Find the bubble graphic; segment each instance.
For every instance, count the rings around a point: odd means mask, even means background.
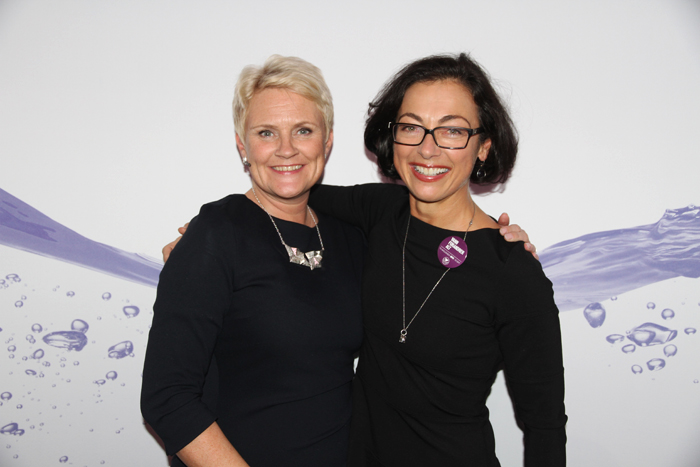
[[[664,347],[664,353],[667,357],[671,357],[676,355],[677,351],[677,347],[674,344],[670,344]]]
[[[647,362],[647,366],[650,371],[656,371],[660,370],[664,368],[666,364],[664,360],[659,358],[654,358],[656,359],[652,359]]]
[[[111,294],[112,293],[106,292],[102,294],[102,299],[106,301],[110,300],[112,296]]]
[[[29,369],[25,370],[25,372],[27,375],[33,376],[36,375],[36,371]]]
[[[106,375],[106,378],[109,380],[114,380],[118,377],[117,372],[113,371],[109,371]]]
[[[21,282],[21,278],[16,274],[8,274],[5,278],[9,281],[17,282]]]
[[[73,364],[75,366],[79,366],[80,362],[79,364],[79,361],[74,361]]]
[[[24,304],[23,301],[19,300],[15,302],[14,306],[18,308],[21,308],[23,305]]]
[[[109,358],[114,358],[119,359],[123,358],[132,354],[133,350],[133,345],[131,341],[125,341],[114,345],[108,349],[108,354]]]
[[[25,430],[19,428],[17,423],[10,423],[0,428],[0,434],[5,434],[18,436],[22,436],[25,432]]]
[[[621,350],[625,353],[631,353],[635,351],[636,350],[636,346],[632,344],[628,344],[628,345],[623,346]]]
[[[656,308],[656,304],[652,302],[648,302],[646,306],[648,308],[646,309],[652,310]]]
[[[591,327],[595,328],[600,327],[603,323],[606,316],[606,312],[602,305],[598,301],[590,304],[585,308],[583,312],[586,319]]]
[[[12,398],[12,394],[9,392],[2,392],[4,393],[0,394],[0,398],[1,400],[6,401],[10,400]]]
[[[662,310],[661,317],[665,320],[671,319],[675,316],[675,312],[671,309],[667,309],[669,308]]]
[[[50,362],[46,361],[42,362],[42,365],[46,367],[49,367],[50,366]]]
[[[46,335],[43,337],[43,341],[50,346],[72,350],[81,351],[87,343],[87,338],[84,333],[76,331],[58,331]]]
[[[627,332],[627,338],[636,344],[643,347],[663,344],[672,340],[677,336],[677,331],[652,323],[647,322]]]
[[[32,358],[36,359],[40,359],[43,358],[44,354],[44,353],[43,349],[38,349],[32,354]]]
[[[36,333],[40,333],[43,329],[43,328],[40,324],[36,323],[32,325],[32,331]]]
[[[103,379],[99,379],[101,380],[97,380],[92,383],[99,385],[98,386],[104,385],[107,382]]]
[[[696,333],[696,329],[691,327],[687,328],[684,331],[687,335],[691,335]]]
[[[12,345],[8,346],[7,350],[10,352],[14,352],[16,351],[16,347],[15,345]]]
[[[85,321],[79,319],[75,319],[71,324],[71,330],[74,331],[78,331],[84,333],[88,332],[89,326]]]
[[[18,409],[22,409],[23,407],[23,405],[21,404],[19,404],[15,407]]]
[[[609,343],[613,344],[618,343],[624,341],[625,337],[625,336],[618,334],[612,334],[608,336],[607,335],[606,339]]]
[[[612,296],[611,299],[611,301],[615,301],[619,298],[616,296]]]
[[[35,342],[35,340],[33,336],[32,335],[28,335],[27,334],[26,339],[30,344],[34,344]]]
[[[129,305],[131,306],[127,306],[123,307],[123,311],[127,318],[132,318],[138,315],[140,311],[138,307]]]
[[[643,372],[643,370],[641,366],[637,365],[633,365],[631,368],[632,372],[635,374],[639,374]]]
[[[60,463],[66,463],[68,461],[68,457],[66,456],[62,456],[59,460]]]

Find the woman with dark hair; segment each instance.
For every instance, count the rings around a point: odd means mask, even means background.
[[[517,154],[517,138],[512,121],[483,69],[466,55],[428,57],[409,64],[393,77],[370,106],[365,133],[366,147],[376,154],[383,175],[403,181],[405,185],[373,184],[350,187],[316,186],[308,202],[316,209],[362,228],[369,246],[362,287],[364,338],[354,384],[350,466],[498,466],[494,437],[485,403],[499,368],[504,368],[515,411],[524,431],[525,466],[565,466],[565,436],[564,383],[559,320],[551,285],[538,262],[518,243],[507,243],[498,232],[499,225],[476,205],[470,193],[469,184],[504,182],[510,175]]]

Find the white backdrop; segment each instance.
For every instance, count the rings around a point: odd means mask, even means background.
[[[340,185],[380,180],[361,143],[366,105],[392,73],[410,60],[440,52],[469,52],[493,75],[512,110],[521,136],[521,151],[512,180],[498,192],[478,196],[477,203],[493,216],[505,211],[526,228],[539,250],[586,234],[656,223],[666,211],[700,203],[697,181],[700,164],[696,141],[700,120],[700,2],[688,0],[529,1],[456,2],[452,1],[248,2],[163,0],[106,2],[67,0],[62,2],[0,0],[0,188],[59,223],[92,240],[130,252],[159,257],[162,245],[176,235],[175,228],[196,215],[201,204],[248,188],[235,148],[230,105],[235,80],[243,65],[262,62],[272,53],[300,56],[321,67],[334,95],[336,114],[335,144],[324,181]],[[5,243],[0,248],[0,340],[0,393],[12,393],[12,399],[0,398],[0,428],[17,423],[0,434],[0,465],[31,466],[64,462],[69,465],[167,465],[163,451],[143,427],[138,408],[140,370],[155,289],[26,252]],[[562,312],[566,364],[569,465],[699,465],[700,450],[696,441],[700,420],[700,343],[682,330],[700,325],[699,279],[678,277],[627,292],[605,303],[608,319],[602,328],[591,328],[579,308]],[[675,319],[664,324],[678,330],[678,353],[662,371],[633,374],[626,356],[603,338],[653,319],[665,308],[677,310]],[[521,437],[500,379],[489,401],[497,437],[497,451],[504,466],[521,465]],[[31,358],[46,331],[66,330],[76,318],[87,321],[89,342],[81,353],[44,345],[44,359]],[[105,349],[128,338],[133,345],[133,358],[111,358]],[[122,309],[134,305],[142,311],[131,318]],[[41,333],[30,330],[34,323],[44,323]],[[105,379],[108,370],[119,373],[118,379]],[[27,374],[28,365],[45,375]],[[16,273],[22,282],[5,278]]]

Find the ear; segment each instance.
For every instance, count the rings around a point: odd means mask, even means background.
[[[247,157],[247,153],[246,152],[244,143],[241,140],[238,134],[237,133],[235,137],[236,139],[236,145],[240,156],[243,161],[243,158]]]
[[[327,160],[330,154],[332,148],[334,137],[334,135],[333,130],[331,130],[325,144],[324,150],[325,152],[325,159]]]
[[[491,146],[492,142],[490,138],[482,142],[479,148],[478,154],[477,155],[478,159],[482,161],[483,162],[487,159]]]

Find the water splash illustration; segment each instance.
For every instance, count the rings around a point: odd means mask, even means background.
[[[602,301],[648,284],[679,276],[700,278],[700,208],[692,205],[684,208],[667,210],[661,219],[655,224],[625,229],[592,233],[556,244],[544,250],[539,256],[545,272],[554,285],[556,303],[561,311],[582,308],[589,304]],[[0,188],[0,244],[75,264],[146,285],[155,286],[162,267],[161,263],[90,240],[54,221]],[[111,294],[105,293],[102,298],[109,301]],[[16,306],[21,307],[24,303],[17,301]],[[651,301],[647,307],[656,307]]]
[[[606,339],[609,343],[613,344],[618,343],[624,341],[625,338],[626,337],[620,334],[612,334],[608,336],[607,335]]]
[[[103,244],[88,239],[58,223],[0,188],[0,244],[70,263],[135,282],[154,287],[157,283],[162,264],[156,261]],[[22,307],[22,303],[18,301],[17,307]]]
[[[47,334],[43,337],[43,341],[50,346],[72,350],[81,351],[87,344],[87,338],[83,332],[75,331],[58,331]]]
[[[692,205],[681,209],[667,210],[659,222],[649,225],[625,229],[593,233],[559,243],[544,250],[539,256],[545,272],[554,285],[556,303],[561,311],[581,308],[593,302],[599,302],[646,285],[679,276],[694,278],[700,277],[700,208]],[[652,310],[656,305],[651,302],[646,306]]]
[[[118,343],[112,346],[108,349],[108,354],[109,358],[121,359],[127,356],[133,355],[133,343],[130,341],[126,341]]]
[[[588,305],[584,310],[584,316],[592,328],[596,328],[602,326],[605,320],[606,312],[603,306],[599,303],[595,302]]]
[[[657,371],[662,369],[665,367],[666,363],[663,359],[659,358],[655,358],[653,359],[652,359],[647,362],[647,366],[650,371]]]
[[[647,322],[627,332],[627,338],[639,346],[643,347],[664,344],[676,338],[677,334],[677,330],[671,330],[665,327],[652,323]]]

